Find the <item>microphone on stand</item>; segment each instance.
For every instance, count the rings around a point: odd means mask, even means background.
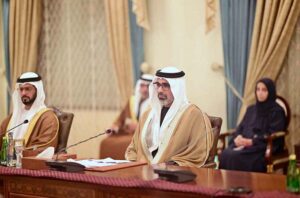
[[[100,136],[103,135],[112,133],[113,130],[112,129],[108,129],[104,132],[100,133],[96,135],[71,145],[61,149],[56,153],[56,157],[55,160],[48,161],[44,162],[46,163],[46,165],[55,170],[61,171],[72,172],[80,172],[84,171],[85,167],[85,166],[82,165],[77,163],[71,162],[61,161],[57,161],[58,159],[58,155],[63,152],[70,148],[78,145]]]
[[[7,133],[12,133],[12,130],[20,126],[29,122],[26,118],[23,122],[17,125],[2,133],[0,135],[3,135]]]
[[[56,154],[58,157],[58,154],[63,152],[72,147],[76,146],[80,144],[88,141],[95,138],[99,137],[99,136],[112,133],[113,131],[112,129],[108,129],[104,132],[100,133],[96,135],[86,139],[78,142],[74,144],[68,146],[59,150]],[[57,156],[56,159],[57,161]]]

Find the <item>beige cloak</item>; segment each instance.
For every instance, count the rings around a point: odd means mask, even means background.
[[[39,151],[41,151],[50,146],[56,147],[58,142],[58,135],[59,123],[57,117],[53,111],[49,109],[43,111],[42,114],[38,115],[39,117],[36,118],[36,121],[32,120],[33,123],[29,122],[29,130],[28,138],[25,143],[27,148],[29,147],[36,146]],[[2,137],[6,134],[2,134],[9,130],[7,129],[12,115],[9,115],[2,123],[0,129],[1,136],[0,143],[2,146]]]
[[[147,145],[146,138],[149,137],[149,129],[152,127],[143,127],[148,125],[152,121],[148,119],[150,111],[149,109],[141,118],[138,126],[132,139],[131,143],[128,147],[125,156],[127,160],[136,161],[144,161],[150,164],[162,163],[164,162],[173,161],[181,166],[200,167],[204,165],[207,159],[213,143],[213,137],[211,125],[208,116],[205,114],[195,105],[186,105],[181,108],[165,131],[163,131],[163,136],[157,153],[153,159]]]

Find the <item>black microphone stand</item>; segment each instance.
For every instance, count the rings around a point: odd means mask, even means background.
[[[20,126],[29,122],[27,119],[25,120],[21,123],[17,125],[2,133],[0,135],[3,135],[9,132],[12,133],[11,131],[16,128]]]
[[[59,154],[65,151],[67,151],[67,149],[71,148],[80,144],[86,142],[90,140],[98,137],[102,135],[109,134],[113,131],[111,129],[107,129],[105,132],[101,133],[98,134],[87,139],[83,140],[71,145],[61,149],[56,153],[56,156],[55,161],[57,161],[58,157]]]
[[[56,157],[54,161],[47,161],[45,162],[47,166],[48,166],[52,169],[60,171],[71,172],[80,172],[84,171],[85,167],[85,166],[82,165],[77,163],[72,162],[58,161],[57,162],[58,156],[61,152],[65,151],[70,148],[76,146],[80,144],[88,141],[102,135],[111,133],[112,131],[113,130],[109,129],[104,132],[96,135],[84,140],[78,142],[67,147],[61,149],[56,153]]]

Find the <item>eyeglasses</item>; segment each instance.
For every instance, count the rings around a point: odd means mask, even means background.
[[[162,83],[156,82],[154,83],[153,83],[155,88],[158,89],[161,87],[163,90],[169,90],[170,88],[170,84],[168,83]]]

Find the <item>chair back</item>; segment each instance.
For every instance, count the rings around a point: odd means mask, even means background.
[[[57,148],[56,146],[55,152],[57,152],[66,147],[67,145],[68,140],[72,123],[73,122],[74,114],[72,114],[74,113],[64,112],[55,107],[52,107],[53,110],[58,118],[59,122],[58,141]]]
[[[122,133],[123,132],[116,134],[117,133],[113,133],[108,136],[108,135],[101,141],[100,145],[99,158],[102,159],[109,157],[118,160],[125,160],[125,154],[126,150],[130,143],[132,139],[133,135],[132,133]]]
[[[276,101],[276,103],[282,107],[285,113],[286,119],[286,130],[288,127],[290,122],[291,116],[291,112],[288,102],[281,96],[277,96]],[[287,130],[286,131],[287,133]]]
[[[215,155],[217,154],[217,147],[219,136],[221,130],[222,122],[222,118],[220,117],[208,116],[212,127],[213,137],[213,144],[211,150],[210,150],[208,159],[206,164],[214,162]]]
[[[267,148],[265,154],[265,159],[267,167],[267,173],[272,173],[276,170],[281,169],[283,169],[283,172],[286,173],[289,160],[289,152],[286,144],[285,143],[283,149],[281,152],[277,153],[273,153],[273,141],[276,139],[281,138],[285,138],[288,133],[288,129],[287,129],[289,125],[291,117],[291,111],[288,103],[283,97],[279,96],[277,96],[276,101],[276,103],[280,105],[283,109],[285,113],[286,119],[286,124],[284,132],[276,132],[268,137],[267,142]]]

